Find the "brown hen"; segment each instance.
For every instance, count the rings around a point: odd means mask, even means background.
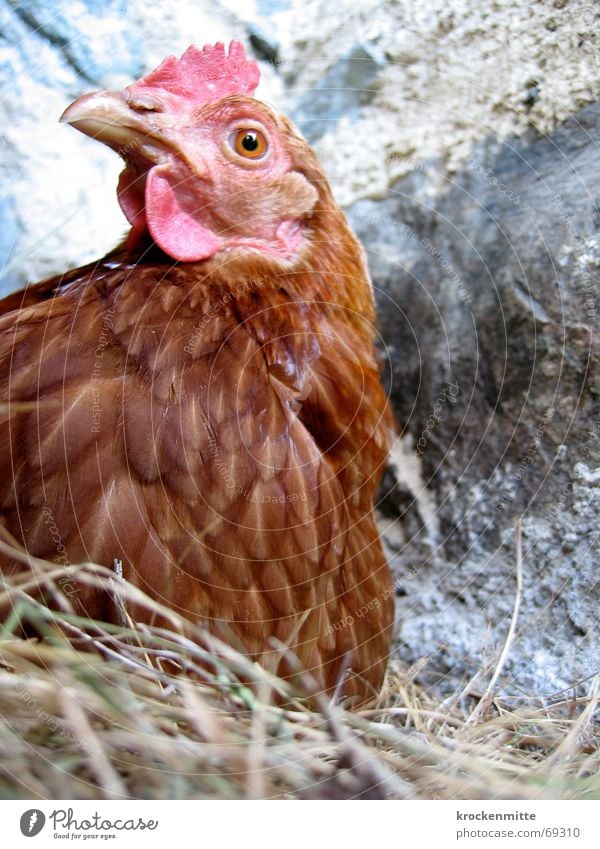
[[[33,286],[0,303],[0,464],[0,505],[5,530],[35,556],[65,563],[122,561],[124,576],[157,600],[227,638],[233,635],[252,657],[285,676],[297,664],[283,657],[276,641],[286,645],[324,691],[341,693],[351,705],[364,703],[380,689],[390,645],[393,605],[391,579],[374,520],[373,501],[387,456],[388,413],[374,350],[374,304],[363,252],[335,201],[314,153],[287,119],[252,97],[259,71],[235,41],[227,55],[222,45],[186,51],[120,93],[94,93],[75,102],[62,119],[117,150],[127,163],[118,187],[119,201],[132,226],[127,243],[96,263]],[[116,620],[114,602],[107,595],[74,582],[69,596],[79,612],[95,619]],[[4,558],[4,570],[22,568]]]

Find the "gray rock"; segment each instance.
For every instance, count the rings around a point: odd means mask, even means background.
[[[291,0],[256,0],[256,6],[257,16],[261,18],[268,18],[276,13],[288,10],[291,4]]]
[[[279,50],[279,45],[276,39],[271,32],[267,31],[262,27],[250,22],[247,28],[249,41],[255,55],[259,60],[266,61],[276,66],[280,63]]]
[[[131,77],[139,76],[143,68],[140,58],[140,46],[133,28],[127,26],[127,5],[125,0],[86,0],[77,4],[69,0],[55,0],[50,4],[37,0],[7,0],[14,14],[29,29],[29,37],[46,42],[58,51],[79,76],[88,81],[101,85],[120,75]]]
[[[354,120],[359,119],[361,107],[373,100],[379,85],[379,76],[385,65],[385,59],[381,57],[373,46],[368,44],[357,44],[339,59],[327,72],[314,88],[302,95],[293,110],[292,117],[310,143],[315,142],[344,116]]]
[[[517,637],[502,682],[505,693],[553,693],[598,672],[600,642],[597,519],[600,508],[600,417],[598,371],[598,317],[600,164],[596,153],[600,131],[600,103],[592,104],[547,137],[484,141],[474,149],[465,167],[452,181],[436,163],[426,164],[395,185],[383,201],[359,201],[348,210],[350,221],[366,246],[378,297],[383,339],[393,365],[393,402],[429,491],[436,500],[437,545],[426,562],[421,563],[421,537],[414,534],[415,557],[421,564],[405,583],[400,605],[402,655],[408,660],[431,656],[422,680],[452,689],[458,677],[467,680],[481,665],[492,668],[507,631],[515,595],[515,519],[522,516],[524,585]],[[410,539],[404,547],[400,570],[410,569]]]

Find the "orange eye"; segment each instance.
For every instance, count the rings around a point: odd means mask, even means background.
[[[260,131],[251,128],[238,130],[235,134],[233,146],[236,153],[244,158],[253,159],[259,159],[263,157],[268,149],[268,144],[266,139]]]

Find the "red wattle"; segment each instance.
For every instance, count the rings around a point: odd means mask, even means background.
[[[221,242],[214,233],[194,218],[193,214],[184,208],[183,188],[177,189],[183,185],[177,182],[175,177],[171,186],[168,167],[160,165],[151,169],[147,176],[145,198],[145,213],[148,229],[152,237],[162,250],[174,259],[184,262],[197,261],[211,256],[221,247]]]

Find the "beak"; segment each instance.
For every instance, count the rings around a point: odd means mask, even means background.
[[[86,135],[104,143],[124,156],[136,151],[151,162],[157,163],[163,160],[164,146],[158,145],[147,115],[137,113],[129,107],[124,92],[100,91],[82,96],[69,106],[61,116],[60,122],[69,124]]]
[[[132,127],[131,120],[134,115],[127,105],[124,96],[118,92],[93,92],[78,99],[67,108],[60,118],[60,123],[69,123],[84,134],[109,144],[119,144],[125,142],[130,138]]]
[[[209,171],[199,151],[186,145],[181,133],[166,114],[149,109],[140,113],[130,107],[126,93],[113,91],[99,91],[82,96],[71,104],[61,116],[60,122],[69,124],[86,135],[102,142],[117,152],[129,163],[136,161],[147,166],[158,165],[168,162],[174,153],[185,162],[192,173],[197,177],[209,179]]]

